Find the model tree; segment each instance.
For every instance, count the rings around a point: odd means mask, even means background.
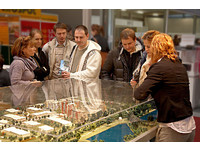
[[[22,140],[22,136],[21,138],[20,136],[18,140],[21,142]]]

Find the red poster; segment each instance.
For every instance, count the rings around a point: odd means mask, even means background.
[[[38,21],[33,21],[25,20],[21,20],[21,36],[28,36],[31,30],[31,29],[36,28],[36,29],[40,29],[40,22]]]
[[[41,30],[43,34],[43,36],[44,44],[52,40],[54,37],[53,27],[56,23],[42,22],[41,25]]]

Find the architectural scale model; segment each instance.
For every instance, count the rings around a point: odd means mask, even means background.
[[[152,101],[150,101],[141,105],[129,107],[127,109],[123,109],[126,104],[112,101],[108,101],[96,100],[94,101],[99,102],[98,106],[91,106],[90,107],[91,103],[83,102],[76,98],[68,98],[55,101],[56,100],[48,100],[43,104],[24,107],[18,107],[10,109],[3,111],[3,115],[0,116],[0,139],[2,142],[11,141],[35,141],[39,142],[50,141],[54,142],[59,141],[89,141],[88,138],[94,135],[102,132],[119,124],[124,123],[128,125],[133,134],[131,134],[124,136],[124,141],[128,141],[134,138],[141,133],[146,131],[156,125],[155,118],[148,121],[150,117],[145,121],[139,118],[143,116],[156,109],[155,108]]]

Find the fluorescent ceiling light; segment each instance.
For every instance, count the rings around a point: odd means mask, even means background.
[[[159,14],[158,13],[154,13],[151,15],[155,16],[159,16]]]
[[[142,11],[136,11],[136,13],[140,14],[144,14],[144,12]]]

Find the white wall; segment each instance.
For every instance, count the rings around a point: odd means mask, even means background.
[[[96,24],[100,25],[100,16],[92,15],[91,18],[91,24]]]
[[[193,33],[193,18],[187,18],[181,19],[173,18],[172,20],[172,18],[168,20],[168,32],[171,33]]]
[[[197,18],[197,23],[196,28],[197,26],[196,30],[196,33],[200,34],[200,17],[198,20]]]
[[[148,27],[148,30],[157,30],[161,32],[164,32],[163,28],[164,26],[164,19],[162,18],[151,18],[147,17],[149,18],[145,18],[144,22],[146,23],[144,23],[145,27]]]
[[[193,33],[193,18],[169,18],[168,23],[168,33]],[[164,19],[162,18],[145,18],[145,26],[148,27],[148,30],[157,30],[161,32],[164,32]],[[197,33],[200,33],[200,19],[197,19]]]

